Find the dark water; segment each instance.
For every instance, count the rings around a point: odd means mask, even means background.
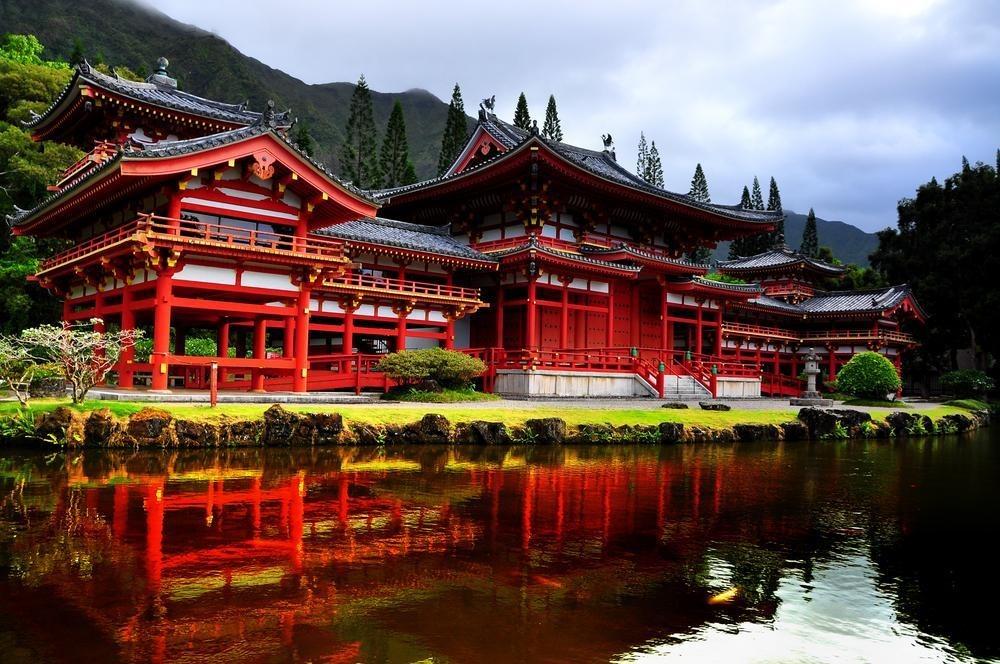
[[[589,662],[682,659],[689,661],[833,662],[973,661],[1000,657],[1000,631],[996,609],[1000,486],[1000,438],[985,431],[972,437],[916,441],[676,447],[440,448],[128,452],[43,455],[11,452],[0,453],[0,662],[143,662]]]

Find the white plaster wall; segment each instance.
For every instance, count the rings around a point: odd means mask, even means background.
[[[241,278],[241,286],[248,287],[265,288],[269,289],[291,291],[295,292],[299,289],[291,283],[288,275],[249,271],[244,271]]]
[[[191,264],[186,264],[181,270],[176,273],[175,278],[177,279],[207,283],[234,285],[236,284],[236,271],[231,269]]]

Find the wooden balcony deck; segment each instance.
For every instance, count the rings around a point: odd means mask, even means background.
[[[801,332],[783,328],[727,322],[723,322],[722,327],[723,334],[796,342],[800,344],[806,344],[810,342],[824,343],[833,342],[863,342],[878,341],[884,343],[912,344],[916,341],[912,335],[902,331],[879,329],[852,330],[840,329]]]
[[[480,299],[479,289],[384,277],[360,274],[352,274],[321,282],[316,290],[339,293],[366,295],[396,299],[402,298],[444,304],[472,305],[481,308],[489,306]]]

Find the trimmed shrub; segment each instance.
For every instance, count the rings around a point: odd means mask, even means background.
[[[898,373],[891,361],[879,353],[869,351],[857,354],[838,372],[836,381],[838,390],[843,393],[862,398],[883,400],[888,395],[899,390],[901,383]]]
[[[423,381],[433,381],[443,387],[454,388],[467,386],[474,378],[483,374],[486,370],[485,363],[464,353],[437,348],[415,350],[406,350],[388,354],[379,362],[378,370],[386,373],[391,378],[405,384],[414,384]]]
[[[983,371],[968,369],[948,372],[942,375],[940,381],[943,389],[949,393],[959,397],[971,397],[984,394],[994,389],[994,381]]]

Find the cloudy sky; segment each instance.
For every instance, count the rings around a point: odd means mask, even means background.
[[[895,203],[933,175],[941,177],[957,171],[961,157],[993,163],[1000,140],[1000,4],[994,0],[792,0],[769,2],[514,0],[496,2],[283,0],[282,12],[253,10],[245,0],[157,0],[154,6],[175,18],[217,33],[245,53],[310,83],[353,80],[362,72],[375,90],[391,92],[420,86],[447,100],[456,81],[461,85],[467,109],[473,115],[479,99],[495,93],[498,113],[510,120],[518,92],[525,91],[533,117],[542,116],[549,93],[555,94],[567,142],[599,148],[601,133],[612,132],[619,160],[632,167],[640,130],[656,142],[663,157],[667,188],[686,192],[696,163],[703,163],[714,202],[737,203],[742,187],[758,175],[765,188],[770,175],[777,179],[786,208],[804,212],[812,205],[820,216],[875,230],[895,223]]]

